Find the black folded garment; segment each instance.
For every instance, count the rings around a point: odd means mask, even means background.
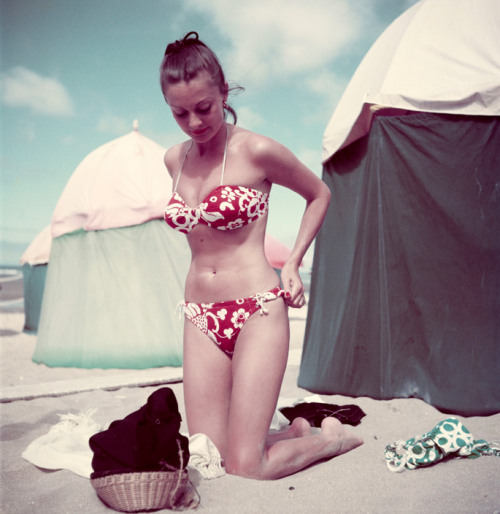
[[[113,421],[107,430],[93,435],[89,440],[89,444],[94,454],[92,461],[93,473],[91,478],[117,473],[182,469],[186,468],[189,458],[188,438],[179,434],[181,421],[176,398],[171,388],[164,387],[151,394],[144,406],[120,420]]]
[[[354,426],[358,426],[365,414],[361,408],[355,405],[346,405],[342,406],[331,404],[315,402],[304,402],[291,407],[280,408],[280,412],[291,422],[298,417],[303,417],[314,427],[320,427],[323,419],[327,417],[334,417],[344,424],[348,424]]]

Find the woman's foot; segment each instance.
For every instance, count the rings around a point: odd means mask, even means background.
[[[340,421],[333,417],[326,417],[321,424],[321,433],[329,442],[328,446],[331,456],[337,456],[348,452],[363,444],[363,440],[361,438],[350,432],[344,427]]]
[[[311,427],[307,420],[300,418],[295,418],[292,422],[285,430],[268,434],[266,444],[268,448],[280,441],[299,438],[311,435]]]
[[[291,438],[296,438],[311,435],[311,426],[306,419],[301,417],[298,417],[293,420],[291,424],[287,430],[287,435],[289,432]]]

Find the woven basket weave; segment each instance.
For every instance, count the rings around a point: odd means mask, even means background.
[[[110,507],[116,510],[124,512],[132,512],[172,508],[178,498],[182,493],[188,481],[187,471],[178,471],[133,472],[110,475],[91,479],[91,483],[100,499]]]

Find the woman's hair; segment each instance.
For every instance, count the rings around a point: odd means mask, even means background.
[[[239,86],[228,87],[221,65],[214,52],[203,43],[196,32],[189,32],[182,40],[178,40],[168,45],[160,67],[160,82],[162,91],[165,97],[168,86],[183,81],[187,82],[196,77],[199,72],[204,71],[208,72],[219,89],[222,95],[237,91],[241,91],[244,89]],[[237,117],[235,110],[226,103],[224,105],[225,115],[228,111],[232,116],[236,125]]]

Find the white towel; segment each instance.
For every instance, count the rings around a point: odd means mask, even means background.
[[[189,467],[196,469],[206,479],[211,479],[220,477],[225,475],[225,470],[222,464],[222,460],[219,451],[209,437],[202,433],[198,433],[189,437],[189,453],[190,451]]]
[[[89,446],[89,438],[94,434],[100,431],[101,427],[92,419],[95,409],[78,414],[66,414],[60,415],[61,421],[50,428],[49,432],[33,441],[22,454],[23,458],[40,468],[53,470],[60,469],[66,469],[84,477],[89,478],[93,470],[91,465],[93,454]]]

